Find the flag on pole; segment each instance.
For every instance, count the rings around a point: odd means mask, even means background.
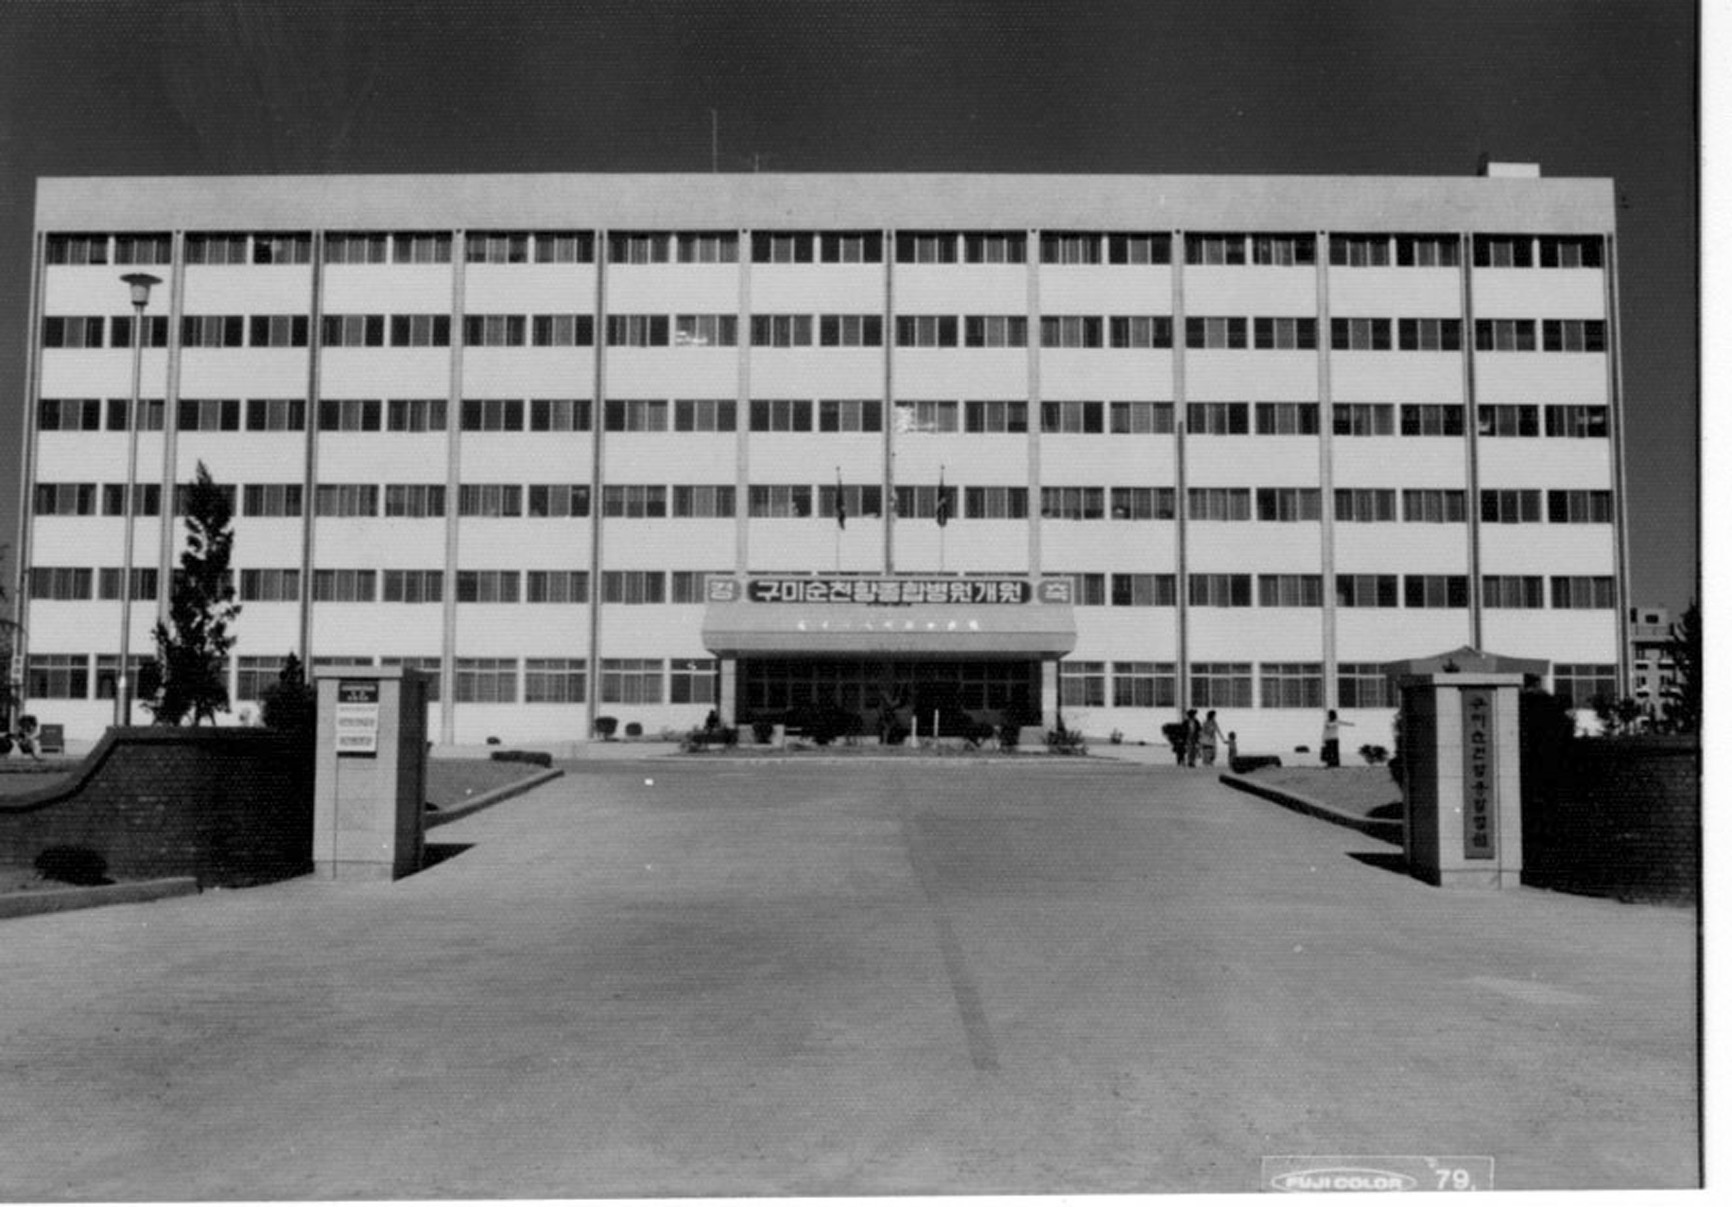
[[[847,512],[843,486],[840,476],[838,466],[836,488],[835,511],[837,526],[839,530],[845,530],[847,517]]]
[[[935,512],[936,522],[941,529],[947,524],[949,516],[949,509],[948,498],[944,482],[943,469],[941,469]]]

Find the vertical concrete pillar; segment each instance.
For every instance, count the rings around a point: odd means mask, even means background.
[[[752,357],[751,323],[752,315],[751,293],[752,279],[751,230],[742,228],[738,233],[738,273],[735,411],[735,526],[734,573],[741,576],[747,574],[750,566],[750,412]],[[599,521],[601,502],[598,488],[593,504]],[[595,588],[599,592],[599,565]],[[597,401],[597,415],[602,404]]]
[[[1171,348],[1173,415],[1174,530],[1175,622],[1175,694],[1176,716],[1181,717],[1190,706],[1190,651],[1188,585],[1188,483],[1186,438],[1188,414],[1188,388],[1186,374],[1186,302],[1184,288],[1184,266],[1187,252],[1185,231],[1175,229],[1171,235],[1171,293],[1172,335]]]
[[[883,333],[882,476],[883,540],[883,573],[888,576],[895,573],[894,537],[896,520],[895,501],[896,474],[895,469],[895,327],[896,305],[894,266],[896,231],[886,228],[882,234],[882,251],[884,267]]]
[[[1467,644],[1476,649],[1484,649],[1483,614],[1482,544],[1479,458],[1479,440],[1473,260],[1473,235],[1463,232],[1460,238],[1463,381],[1463,437],[1466,456],[1466,507],[1468,614]]]
[[[185,302],[185,231],[172,234],[166,375],[163,392],[161,492],[159,505],[157,615],[159,623],[167,624],[170,612],[173,576],[176,561],[177,529],[174,505],[175,486],[178,479],[178,414],[182,360],[182,324]],[[315,500],[309,495],[303,502],[304,508],[313,509]],[[307,422],[313,424],[316,418],[309,412]],[[311,652],[303,650],[303,659]]]
[[[1334,455],[1333,444],[1333,386],[1331,356],[1331,312],[1329,286],[1328,231],[1316,231],[1316,296],[1317,300],[1318,450],[1320,510],[1320,545],[1319,549],[1322,670],[1325,708],[1333,709],[1339,707],[1339,686],[1335,565]]]
[[[1440,673],[1402,679],[1401,750],[1403,765],[1407,860],[1410,874],[1435,886],[1518,887],[1522,868],[1519,705],[1520,674]]]
[[[305,667],[312,667],[315,604],[313,584],[317,551],[316,545],[320,434],[319,413],[322,394],[322,342],[324,230],[315,230],[311,234],[309,320],[306,400],[304,406],[300,580],[297,598],[298,610],[299,655]]]
[[[1615,689],[1620,699],[1634,691],[1632,659],[1628,511],[1627,504],[1621,308],[1618,291],[1618,247],[1615,235],[1610,231],[1605,236],[1602,274],[1605,284],[1605,307],[1608,329],[1607,350],[1608,431],[1612,461],[1613,535],[1615,575],[1614,618],[1618,669]]]
[[[730,726],[736,723],[737,713],[737,689],[738,659],[730,657],[724,657],[719,660],[719,671],[717,711],[723,726]]]
[[[1059,680],[1059,664],[1057,659],[1044,658],[1041,662],[1040,708],[1043,728],[1050,730],[1056,728],[1060,715]]]
[[[598,229],[594,235],[595,283],[593,365],[591,420],[589,595],[587,614],[588,626],[586,663],[589,677],[585,698],[584,741],[594,740],[602,685],[603,549],[603,499],[605,487],[605,415],[608,380],[607,331],[609,312],[608,293],[609,229]],[[748,417],[740,413],[736,422],[744,424]],[[740,338],[748,338],[748,333],[741,331]],[[741,248],[742,258],[749,253]],[[738,500],[743,510],[746,501]]]
[[[30,621],[30,569],[33,563],[34,503],[37,457],[41,375],[40,350],[47,237],[39,232],[33,238],[28,327],[31,336],[26,342],[26,391],[21,409],[22,431],[16,565],[13,585],[16,628],[13,635],[11,666],[0,668],[10,686],[11,710],[2,717],[9,731],[15,727],[17,718],[29,710],[25,692],[28,686],[28,632]]]
[[[1040,231],[1030,228],[1026,233],[1026,287],[1027,309],[1026,370],[1027,395],[1026,430],[1026,487],[1028,494],[1027,570],[1037,588],[1043,572],[1041,491],[1042,485],[1041,444],[1041,417],[1042,401],[1041,368]]]
[[[464,394],[464,323],[466,311],[466,231],[453,231],[449,353],[448,362],[445,486],[446,511],[442,579],[442,611],[440,679],[440,742],[451,745],[456,739],[457,671],[459,611],[457,607],[461,528],[462,434],[462,402]],[[591,503],[599,511],[599,495]]]

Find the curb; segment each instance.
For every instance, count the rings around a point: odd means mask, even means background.
[[[523,794],[530,790],[565,774],[562,769],[554,768],[542,771],[525,779],[511,783],[469,799],[460,806],[428,814],[424,817],[423,830],[431,829],[457,820],[501,802]]]
[[[1394,820],[1363,817],[1342,811],[1308,796],[1257,782],[1246,777],[1232,774],[1222,774],[1218,779],[1225,785],[1271,801],[1291,810],[1359,831],[1372,837],[1400,846],[1404,844],[1404,823]]]
[[[142,903],[194,894],[200,891],[196,877],[176,877],[141,882],[0,894],[0,919],[4,919],[117,904]]]

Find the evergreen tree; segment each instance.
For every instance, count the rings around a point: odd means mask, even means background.
[[[153,685],[152,698],[144,702],[160,725],[179,725],[190,716],[193,724],[214,720],[215,713],[228,711],[227,656],[234,643],[228,627],[240,613],[230,571],[233,538],[231,505],[225,493],[214,484],[205,465],[199,462],[194,480],[187,488],[185,521],[189,540],[172,587],[168,624],[159,621],[154,632],[157,654],[153,672],[140,678]]]
[[[1667,651],[1674,665],[1675,683],[1665,690],[1665,714],[1668,726],[1676,732],[1694,733],[1700,730],[1703,692],[1701,677],[1703,652],[1702,626],[1699,604],[1692,602],[1675,626]]]

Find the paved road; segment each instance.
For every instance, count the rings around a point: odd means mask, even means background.
[[[1263,1154],[1494,1155],[1499,1188],[1691,1186],[1696,1176],[1694,915],[1528,891],[1444,893],[1350,856],[1389,847],[1227,790],[1200,772],[1099,763],[760,764],[675,760],[580,765],[568,778],[431,833],[468,849],[397,885],[287,885],[0,923],[0,1197],[134,1199],[1255,1190]]]

